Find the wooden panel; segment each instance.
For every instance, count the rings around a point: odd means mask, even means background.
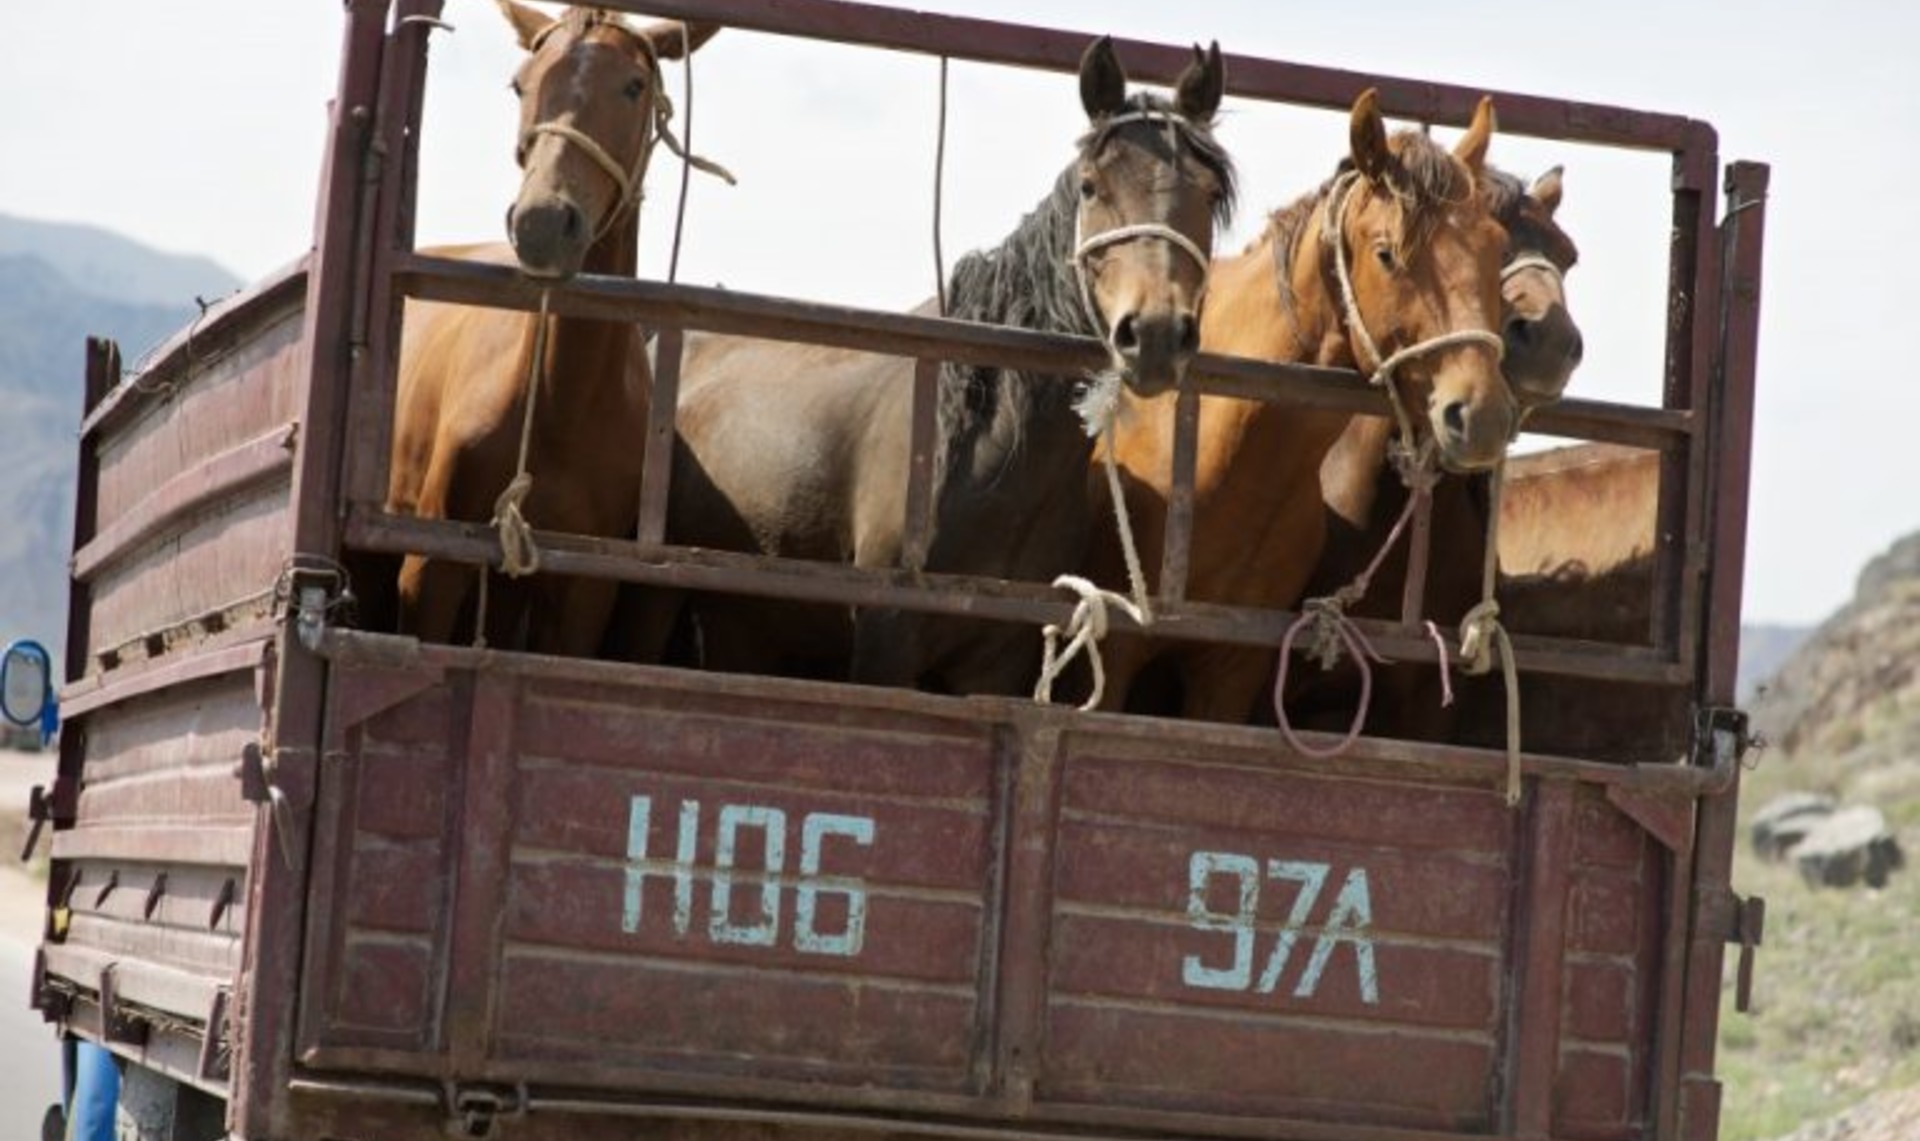
[[[1294,1114],[1438,1128],[1463,1127],[1490,1120],[1512,877],[1512,817],[1489,791],[1347,779],[1276,766],[1266,771],[1166,760],[1118,759],[1084,751],[1072,755],[1065,778],[1057,854],[1050,1001],[1038,1101],[1122,1103],[1160,1111],[1241,1115]]]

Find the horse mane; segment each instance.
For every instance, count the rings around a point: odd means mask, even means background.
[[[1529,209],[1528,183],[1519,177],[1489,165],[1484,168],[1478,186],[1491,214],[1509,232],[1511,250],[1537,253],[1551,261],[1563,271],[1571,268],[1577,261],[1578,251],[1571,239],[1551,216],[1538,209]]]
[[[1046,198],[996,248],[968,253],[957,262],[948,278],[946,316],[957,319],[1057,333],[1102,337],[1087,313],[1073,259],[1079,203],[1077,165],[1080,156],[1097,152],[1120,126],[1107,119],[1096,122],[1077,142],[1078,156],[1063,169]],[[944,473],[971,458],[971,439],[993,415],[1008,384],[1024,387],[1030,413],[1041,416],[1069,410],[1074,387],[1059,380],[993,368],[951,364],[943,367],[938,410],[942,456],[937,467]],[[1190,128],[1170,125],[1154,145],[1168,148],[1155,156],[1172,163],[1177,157],[1174,148],[1180,141],[1215,178],[1222,192],[1213,209],[1216,225],[1231,219],[1237,181],[1231,160],[1211,134],[1211,124],[1188,121]],[[1144,91],[1128,98],[1124,112],[1148,111],[1177,115],[1169,101]],[[1009,456],[1018,453],[1023,440],[1009,440]]]
[[[1386,189],[1399,208],[1394,242],[1397,254],[1422,245],[1446,210],[1470,199],[1477,186],[1463,163],[1421,131],[1409,128],[1396,132],[1388,142],[1396,161]],[[1342,158],[1331,177],[1291,203],[1270,213],[1266,229],[1247,246],[1248,252],[1270,240],[1280,266],[1291,266],[1300,240],[1308,235],[1309,221],[1340,178],[1355,169],[1350,158]],[[1283,304],[1294,307],[1289,272],[1276,273]]]

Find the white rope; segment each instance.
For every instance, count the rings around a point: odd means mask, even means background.
[[[1544,273],[1553,278],[1556,283],[1564,283],[1564,275],[1559,266],[1544,255],[1528,254],[1513,259],[1504,266],[1501,273],[1501,281],[1506,281],[1522,272],[1532,270]]]
[[[1498,580],[1498,530],[1504,479],[1504,458],[1490,472],[1489,512],[1482,580],[1482,600],[1467,612],[1460,625],[1460,668],[1469,675],[1480,676],[1491,670],[1493,655],[1497,653],[1505,689],[1505,716],[1507,767],[1506,800],[1510,808],[1518,805],[1521,793],[1521,712],[1517,669],[1509,636],[1500,621],[1500,608],[1496,597]]]
[[[1093,297],[1088,262],[1090,255],[1108,246],[1143,238],[1156,238],[1167,241],[1187,255],[1199,269],[1204,283],[1210,267],[1210,259],[1197,243],[1179,231],[1161,223],[1148,222],[1125,225],[1083,237],[1080,212],[1076,212],[1073,264],[1084,310],[1090,324],[1105,339],[1109,332]],[[1101,122],[1103,129],[1134,121],[1161,121],[1167,123],[1170,131],[1182,138],[1198,129],[1184,117],[1157,110],[1141,110],[1112,117]]]

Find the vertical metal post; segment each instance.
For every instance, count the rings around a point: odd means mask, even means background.
[[[1181,384],[1177,394],[1171,477],[1171,492],[1156,594],[1165,601],[1178,604],[1186,599],[1191,560],[1200,399],[1198,392],[1191,385]]]
[[[656,546],[665,542],[676,435],[675,428],[685,333],[676,327],[658,331],[655,349],[636,538],[642,546]]]
[[[934,463],[937,440],[938,386],[943,364],[939,360],[927,358],[915,361],[910,450],[910,463],[902,562],[913,572],[924,571],[930,547],[933,512],[933,489]]]
[[[369,189],[368,153],[386,46],[386,0],[348,0],[339,88],[333,107],[319,196],[302,331],[303,379],[297,415],[302,431],[292,487],[292,552],[338,556],[340,520],[337,501],[345,448],[345,398],[350,373],[352,314],[367,290],[366,272],[354,256]],[[262,806],[254,834],[243,959],[241,1009],[232,1070],[230,1126],[240,1136],[294,1136],[288,1095],[304,913],[305,853],[288,866],[273,813]],[[277,642],[276,686],[270,698],[269,731],[275,782],[302,820],[311,807],[324,709],[325,663],[284,634]]]

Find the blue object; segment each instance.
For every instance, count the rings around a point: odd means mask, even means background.
[[[70,1080],[66,1137],[67,1141],[114,1141],[115,1112],[120,1082],[118,1065],[113,1055],[103,1047],[83,1039],[69,1038],[67,1042]]]
[[[12,723],[25,727],[38,724],[43,745],[51,741],[59,726],[58,709],[53,687],[51,656],[43,645],[31,639],[21,639],[10,643],[0,655],[0,714]],[[24,662],[39,672],[39,683],[30,708],[15,706],[15,679],[11,676],[18,662]]]

